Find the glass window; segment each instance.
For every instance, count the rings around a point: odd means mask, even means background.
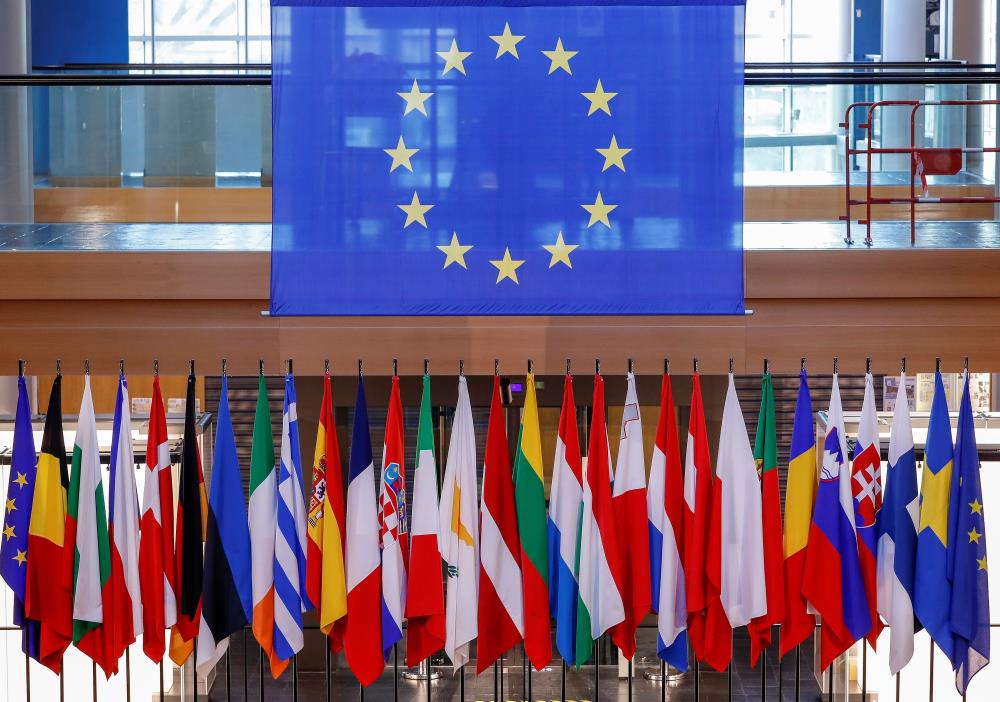
[[[270,63],[270,19],[269,0],[129,0],[130,61],[145,63]]]

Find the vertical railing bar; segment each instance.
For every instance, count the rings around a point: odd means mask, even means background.
[[[566,697],[566,686],[567,664],[563,659],[561,669],[560,699],[565,701]]]
[[[128,647],[125,648],[125,665],[126,679],[125,683],[126,687],[126,702],[131,702],[131,682],[130,659],[130,652]],[[30,697],[28,701],[30,702]]]
[[[326,702],[330,702],[331,698],[331,689],[332,685],[331,674],[331,653],[330,642],[328,639],[324,639],[325,643],[325,675],[326,697]]]
[[[781,644],[780,640],[781,636],[781,632],[779,627],[776,640],[776,644],[778,651],[777,666],[778,686],[778,698],[779,702],[783,702],[783,657],[781,654]]]
[[[465,666],[463,665],[460,671],[460,702],[465,702]]]
[[[595,702],[599,700],[600,692],[599,684],[600,680],[599,656],[600,652],[600,636],[594,642],[594,651],[595,683],[594,696]]]
[[[259,650],[259,702],[264,702],[264,651],[262,645]]]
[[[243,636],[243,646],[244,650],[243,659],[243,698],[244,702],[248,702],[248,670],[249,666],[248,657],[248,632],[245,627],[242,632]]]
[[[761,702],[764,702],[765,698],[766,674],[766,669],[767,653],[766,649],[762,649],[759,661],[761,668],[760,672],[761,692]]]
[[[633,696],[633,688],[632,684],[633,678],[632,671],[633,673],[632,660],[629,658],[627,666],[627,698],[628,702],[632,702]]]
[[[292,674],[293,678],[292,693],[292,698],[293,702],[298,702],[298,677],[297,654],[293,654],[292,659]]]
[[[867,700],[867,643],[865,639],[862,639],[862,693],[861,697],[862,701]]]
[[[834,676],[835,660],[830,662],[829,669],[829,681],[828,698],[829,702],[833,702],[834,696]]]
[[[930,646],[929,685],[929,702],[933,702],[934,698],[934,643],[931,639]]]
[[[795,680],[795,702],[800,702],[801,682],[801,645],[796,645],[796,657]]]
[[[661,702],[665,702],[666,698],[667,674],[667,669],[665,661],[664,662],[661,658],[660,663],[661,694],[660,696]]]
[[[97,702],[97,665],[95,660],[92,664],[92,684],[93,698],[94,702]]]
[[[193,698],[194,702],[198,702],[197,675],[197,667],[195,663],[192,666],[193,673],[192,677],[193,683]],[[193,650],[190,655],[197,656],[193,651],[197,651],[198,643],[198,637],[195,635]],[[185,660],[185,665],[188,663]]]
[[[694,667],[694,689],[695,693],[694,696],[697,702],[700,698],[700,662],[696,656]]]
[[[432,696],[432,677],[431,656],[426,657],[426,668],[427,702],[431,702]]]
[[[531,698],[527,695],[528,661],[526,649],[522,643],[523,656],[522,661],[522,699],[527,700]]]
[[[226,655],[226,698],[227,702],[231,702],[232,699],[231,694],[231,652],[229,647],[227,644]]]
[[[500,700],[499,691],[498,668],[498,664],[495,662],[493,665],[493,698],[496,702]]]
[[[30,702],[31,698],[31,690],[30,667],[30,658],[26,652],[25,655],[25,664],[26,686],[26,702]]]
[[[359,700],[360,702],[364,702],[365,696],[365,690],[364,685],[363,685],[359,683]]]
[[[900,702],[901,684],[900,677],[900,673],[895,674],[895,688],[896,686],[895,695],[895,702]]]
[[[399,683],[398,658],[398,644],[393,644],[393,684],[394,694],[393,698],[395,702],[398,702],[399,696],[398,681]]]
[[[60,702],[65,702],[65,697],[64,680],[63,673],[65,661],[65,656],[61,656],[60,671],[58,678],[59,680],[59,694]],[[161,702],[162,702],[162,676],[161,674]]]
[[[733,667],[731,659],[730,662],[727,666],[728,688],[728,701],[732,702],[733,698]],[[731,629],[730,651],[732,655],[734,639],[734,630]]]
[[[497,698],[498,702],[504,698],[504,668],[505,658],[502,654],[499,659],[499,697]]]
[[[165,672],[163,663],[162,658],[159,664],[159,686],[160,696],[158,702],[164,702],[165,691],[164,686],[164,674]],[[62,681],[61,683],[61,689],[62,687]]]

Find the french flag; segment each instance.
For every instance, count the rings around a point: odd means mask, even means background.
[[[807,550],[803,594],[822,620],[821,651],[821,669],[826,669],[832,662],[872,629],[872,621],[868,606],[858,550],[851,474],[847,466],[847,448],[838,378],[834,373],[820,477]]]
[[[688,669],[687,635],[686,628],[687,613],[683,566],[681,557],[683,506],[683,481],[676,421],[670,375],[664,373],[661,386],[661,406],[647,489],[651,575],[651,602],[653,611],[657,613],[657,653],[661,659],[682,672]]]

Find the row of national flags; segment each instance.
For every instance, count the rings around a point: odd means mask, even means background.
[[[733,629],[748,627],[751,666],[776,642],[781,657],[819,631],[822,669],[864,638],[873,648],[887,625],[890,671],[897,674],[912,658],[914,634],[924,628],[955,669],[959,693],[989,660],[989,611],[984,506],[967,374],[954,442],[941,376],[937,373],[920,485],[908,403],[896,402],[884,473],[872,374],[867,373],[856,442],[849,444],[836,373],[819,446],[806,371],[800,375],[782,516],[774,389],[770,373],[763,374],[756,435],[749,437],[733,374],[729,374],[715,466],[711,456],[700,376],[695,372],[683,454],[671,376],[663,373],[653,454],[646,460],[635,375],[627,373],[616,461],[612,463],[602,375],[595,375],[586,456],[582,455],[572,375],[565,376],[548,496],[534,375],[529,371],[514,452],[510,452],[499,374],[493,378],[481,492],[477,483],[476,441],[467,381],[461,374],[443,477],[439,485],[429,374],[423,380],[410,498],[399,377],[392,377],[381,462],[375,464],[363,377],[359,374],[347,471],[342,473],[329,372],[325,374],[309,492],[305,488],[294,377],[285,374],[280,442],[275,445],[264,375],[259,378],[246,501],[228,402],[228,377],[223,373],[210,487],[206,489],[196,431],[194,370],[191,364],[179,471],[173,470],[159,378],[154,376],[141,506],[137,494],[128,387],[123,368],[116,393],[106,494],[89,378],[87,374],[70,462],[63,444],[61,376],[52,385],[39,452],[35,451],[25,378],[19,378],[10,478],[3,518],[0,573],[14,593],[13,621],[21,628],[23,651],[58,674],[66,648],[73,643],[112,676],[124,651],[141,636],[147,657],[184,664],[193,653],[199,674],[207,674],[225,654],[230,636],[250,625],[277,679],[303,646],[303,615],[314,608],[332,653],[344,652],[349,667],[364,686],[377,680],[398,644],[405,644],[406,665],[414,667],[442,649],[457,672],[474,657],[480,674],[520,643],[534,669],[542,670],[556,654],[575,667],[589,660],[596,640],[607,635],[625,659],[634,658],[637,626],[651,613],[656,616],[658,657],[683,672],[692,656],[720,671],[731,665]]]

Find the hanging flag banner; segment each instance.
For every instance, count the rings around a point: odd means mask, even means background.
[[[270,312],[275,315],[408,315],[741,314],[744,310],[742,223],[743,0],[517,0],[272,0],[273,214]]]

